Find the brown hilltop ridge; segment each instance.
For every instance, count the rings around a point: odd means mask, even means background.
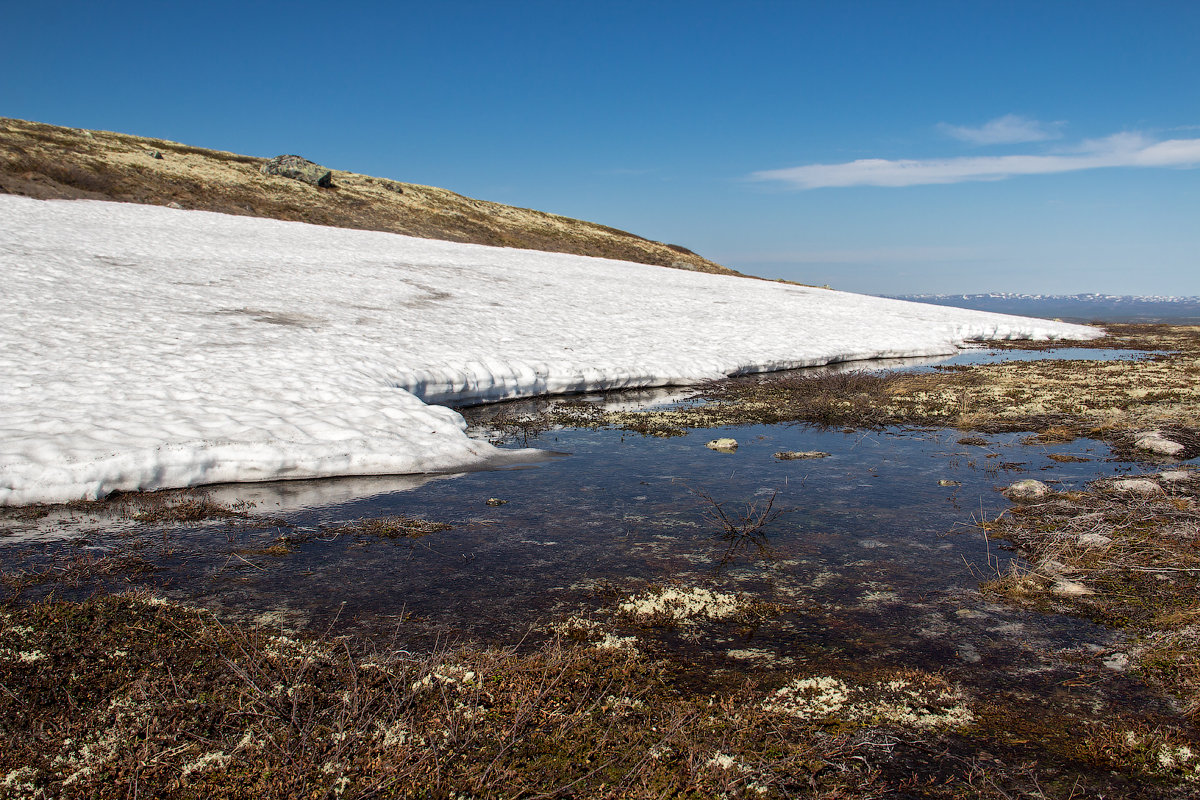
[[[603,257],[710,273],[739,274],[677,245],[665,244],[602,225],[538,211],[469,198],[447,190],[333,170],[331,187],[326,188],[259,172],[267,159],[189,146],[170,141],[102,131],[91,131],[0,117],[0,192],[42,199],[94,199],[164,205],[174,203],[185,208],[296,221],[339,227],[392,232],[425,238]]]

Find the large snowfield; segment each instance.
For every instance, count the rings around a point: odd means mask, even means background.
[[[731,374],[807,366],[854,359],[944,354],[971,338],[1090,338],[1100,333],[1086,327],[579,256],[432,241],[395,235],[149,206],[89,201],[41,201],[0,195],[0,504],[50,503],[103,496],[115,490],[147,490],[215,483],[352,475],[419,473],[478,467],[501,456],[490,444],[467,437],[461,415],[445,406],[550,393],[691,383]]]

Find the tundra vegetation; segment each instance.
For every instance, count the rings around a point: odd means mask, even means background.
[[[140,203],[305,222],[328,226],[383,231],[440,240],[595,256],[712,273],[738,274],[681,246],[661,243],[603,225],[462,196],[447,190],[332,169],[330,186],[318,186],[260,172],[267,159],[119,133],[78,129],[0,117],[0,192],[44,199],[90,199]]]
[[[974,521],[992,538],[1017,549],[1023,560],[980,577],[980,595],[1045,611],[1081,615],[1127,631],[1130,648],[1110,656],[1113,677],[1129,675],[1155,686],[1179,712],[1086,723],[1054,707],[1041,712],[931,670],[767,663],[746,649],[741,670],[715,670],[664,644],[664,635],[695,642],[732,627],[752,628],[793,610],[714,586],[652,584],[632,593],[598,586],[599,611],[562,617],[516,648],[463,644],[413,652],[402,642],[285,628],[274,619],[251,620],[170,602],[138,586],[178,546],[169,531],[204,522],[228,526],[229,557],[286,557],[309,537],[349,537],[367,547],[412,546],[444,524],[407,517],[368,519],[302,533],[246,507],[222,506],[198,491],[115,497],[101,504],[74,504],[74,514],[106,512],[123,520],[122,543],[97,556],[64,547],[7,565],[0,632],[0,724],[8,746],[0,752],[0,787],[11,797],[666,797],[962,798],[1179,797],[1193,791],[1200,774],[1200,743],[1193,722],[1200,712],[1198,472],[1134,448],[1139,435],[1154,429],[1196,455],[1198,329],[1114,326],[1097,346],[1148,350],[1146,359],[1004,363],[895,375],[761,376],[709,385],[672,411],[610,412],[576,401],[552,402],[534,416],[499,410],[498,427],[522,439],[557,426],[617,426],[659,436],[689,427],[784,421],[844,427],[957,426],[967,447],[983,432],[1026,430],[1032,443],[1098,436],[1146,466],[1145,476],[1098,480],[1079,492],[1030,492],[997,518]],[[781,513],[768,498],[738,507],[695,493],[717,539],[750,542]],[[244,550],[239,531],[279,530],[270,549]],[[7,518],[35,520],[58,509],[5,510]]]
[[[968,447],[999,431],[1026,431],[1030,444],[1101,438],[1118,454],[1147,466],[1142,477],[1096,481],[1080,492],[1032,491],[997,518],[974,520],[989,538],[1015,548],[1023,560],[980,577],[980,598],[1087,617],[1126,632],[1128,652],[1109,654],[1111,680],[1132,676],[1157,688],[1176,711],[1087,721],[1020,692],[990,693],[936,670],[771,661],[751,647],[730,654],[740,668],[715,670],[686,646],[733,629],[747,631],[802,610],[713,586],[661,583],[627,591],[597,585],[597,611],[564,615],[515,648],[466,643],[412,650],[408,641],[287,627],[270,614],[256,619],[172,602],[145,587],[165,563],[187,557],[187,526],[214,523],[227,531],[225,559],[265,569],[315,540],[348,540],[361,547],[415,547],[448,526],[438,521],[394,515],[302,531],[244,505],[224,505],[197,491],[114,497],[99,504],[4,509],[0,519],[20,526],[66,518],[76,534],[48,547],[9,548],[0,578],[0,798],[195,797],[682,797],[1175,798],[1195,793],[1200,772],[1200,633],[1196,471],[1175,464],[1200,455],[1200,328],[1116,324],[1092,347],[1145,350],[1140,359],[999,363],[916,372],[763,375],[716,382],[668,410],[606,411],[579,399],[545,402],[534,414],[494,409],[496,432],[526,442],[556,427],[613,427],[651,436],[754,423],[793,423],[843,428],[954,427]],[[119,200],[385,231],[445,240],[578,253],[712,272],[730,272],[686,250],[594,224],[463,197],[445,190],[333,170],[328,187],[261,174],[265,160],[159,140],[0,119],[0,191],[40,198]],[[761,536],[781,513],[768,498],[739,507],[696,493],[715,537],[732,551],[766,545]],[[77,520],[95,515],[116,534],[96,549]],[[1172,460],[1138,448],[1150,433],[1182,447]],[[992,348],[1056,348],[1067,343],[989,343]],[[800,451],[777,454],[781,461],[824,456]],[[1072,680],[1105,680],[1093,670]]]

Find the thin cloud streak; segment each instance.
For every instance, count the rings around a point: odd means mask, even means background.
[[[1012,114],[1009,114],[992,120],[977,128],[939,123],[938,128],[948,136],[973,145],[985,145],[1026,143],[1061,138],[1065,122],[1045,123]]]
[[[937,184],[951,184],[972,181],[997,181],[1020,175],[1051,174],[1110,167],[1191,167],[1200,164],[1200,139],[1174,139],[1154,143],[1139,134],[1118,134],[1104,139],[1086,142],[1074,152],[1043,155],[1017,155],[916,160],[863,159],[839,164],[820,164],[751,173],[751,180],[781,182],[800,189],[864,186],[897,187]]]

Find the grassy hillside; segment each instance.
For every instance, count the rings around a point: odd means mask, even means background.
[[[426,238],[604,257],[712,273],[737,274],[680,246],[665,244],[601,225],[542,212],[473,199],[446,190],[333,170],[333,185],[325,189],[282,177],[264,175],[258,170],[267,159],[193,147],[169,141],[109,132],[82,130],[0,117],[0,192],[44,199],[98,199],[151,204],[177,203],[185,208],[298,221],[330,226],[394,232]]]

